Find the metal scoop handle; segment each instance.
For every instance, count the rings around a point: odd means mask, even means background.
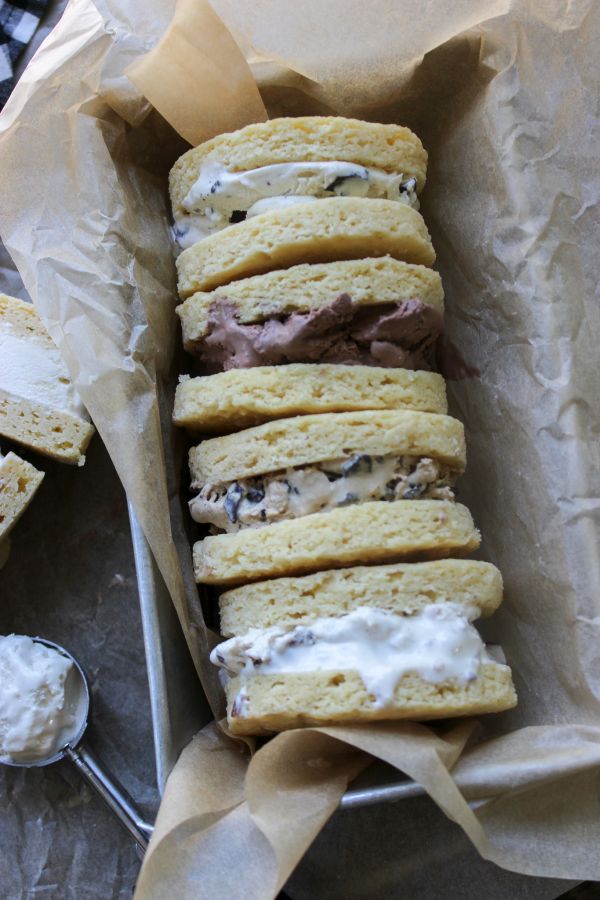
[[[143,851],[147,848],[153,830],[151,825],[145,822],[130,796],[117,782],[112,779],[98,760],[84,744],[80,743],[75,748],[68,744],[64,751],[65,757],[71,760],[84,778],[103,799],[122,824],[128,831]]]

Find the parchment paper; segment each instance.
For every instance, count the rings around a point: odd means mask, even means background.
[[[189,551],[178,496],[180,438],[161,439],[160,409],[165,426],[173,375],[183,363],[175,341],[173,264],[167,237],[166,172],[184,145],[148,102],[187,137],[201,140],[223,125],[226,73],[235,72],[235,95],[251,98],[253,113],[232,104],[230,128],[263,116],[249,77],[256,77],[268,115],[331,112],[404,123],[418,131],[431,155],[422,211],[432,233],[446,290],[449,334],[482,377],[452,386],[452,409],[466,424],[470,464],[460,492],[486,537],[482,554],[499,565],[506,580],[506,602],[486,628],[486,637],[503,644],[515,675],[521,702],[515,711],[486,720],[481,742],[464,749],[469,723],[446,729],[402,724],[295,732],[276,738],[258,752],[247,769],[239,764],[227,794],[220,794],[237,748],[213,731],[190,746],[172,775],[138,890],[138,897],[206,896],[207,877],[234,896],[273,897],[363,761],[356,751],[386,760],[421,782],[443,810],[463,828],[483,856],[517,872],[576,879],[600,879],[598,775],[600,771],[598,539],[599,499],[597,352],[600,336],[596,307],[598,203],[598,115],[600,8],[591,0],[565,5],[556,0],[446,3],[340,2],[290,4],[277,0],[245,4],[216,0],[213,5],[242,48],[224,38],[221,26],[200,2],[181,5],[176,40],[168,38],[143,60],[164,33],[173,10],[170,4],[129,0],[105,4],[73,0],[61,25],[41,50],[0,119],[0,166],[10,173],[0,214],[1,233],[62,352],[136,508],[188,636],[200,675],[215,710],[220,700],[204,660],[209,641],[191,583]],[[491,798],[471,810],[464,797]]]

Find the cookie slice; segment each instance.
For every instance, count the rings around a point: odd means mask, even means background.
[[[22,459],[13,452],[10,452],[4,456],[0,455],[0,541],[4,540],[15,525],[32,500],[44,477],[44,473],[38,470],[32,465]]]
[[[377,704],[377,696],[364,682],[359,672],[342,666],[321,671],[256,676],[245,682],[238,676],[233,677],[226,686],[228,724],[232,733],[240,735],[261,735],[300,727],[339,724],[356,724],[375,721],[404,719],[423,721],[461,716],[473,716],[507,710],[517,705],[517,698],[509,667],[493,661],[481,662],[475,677],[469,680],[450,679],[432,682],[412,673],[404,673],[396,685],[392,696],[382,705]]]
[[[32,305],[16,298],[0,294],[0,435],[60,461],[80,465],[85,463],[85,451],[94,431],[86,411],[70,380],[68,372],[59,352]]]
[[[199,493],[190,501],[190,511],[195,521],[212,525],[214,530],[235,532],[248,528],[262,528],[275,522],[375,500],[388,502],[400,499],[453,499],[453,485],[465,466],[464,428],[460,421],[447,416],[405,410],[389,411],[385,410],[302,416],[270,422],[229,436],[207,440],[190,451],[191,487]]]
[[[363,411],[292,417],[274,421],[234,434],[205,441],[190,450],[189,461],[193,481],[215,483],[240,479],[337,458],[352,458],[357,454],[383,455],[393,453],[434,456],[444,463],[462,472],[466,461],[464,426],[459,420],[449,416],[408,410]]]
[[[440,375],[430,372],[363,366],[352,366],[329,364],[293,364],[280,366],[266,366],[243,370],[236,369],[209,376],[183,379],[176,389],[173,423],[193,431],[214,432],[224,434],[273,420],[298,415],[365,410],[406,409],[445,414],[447,410],[445,382]]]
[[[320,264],[304,264],[243,279],[211,292],[197,292],[177,308],[181,321],[185,348],[202,360],[205,373],[264,365],[308,362],[359,364],[416,369],[432,369],[435,343],[443,327],[443,290],[439,274],[429,268],[384,257],[342,261]]]
[[[170,192],[175,222],[174,234],[181,247],[188,247],[198,240],[254,214],[257,210],[290,204],[300,199],[311,200],[340,196],[381,197],[417,206],[417,195],[424,185],[427,155],[419,139],[407,128],[336,117],[299,117],[274,119],[267,122],[254,124],[235,132],[220,135],[188,151],[177,161],[170,174]]]
[[[280,578],[249,584],[223,592],[219,599],[221,634],[225,637],[244,634],[252,628],[293,627],[310,623],[317,615],[330,617],[346,614],[366,605],[388,611],[401,611],[403,615],[412,615],[432,603],[455,603],[468,611],[468,619],[490,616],[502,602],[502,575],[492,563],[463,559],[441,559],[418,563],[399,563],[326,570],[299,577]]]
[[[366,200],[351,198],[335,198],[316,203],[302,203],[262,213],[237,225],[209,236],[183,251],[177,260],[179,294],[184,298],[197,291],[209,291],[239,279],[304,263],[322,263],[342,260],[389,256],[407,262],[431,266],[435,256],[428,231],[420,214],[408,206],[388,200]]]
[[[263,528],[248,528],[235,533],[210,536],[195,544],[193,550],[195,576],[198,583],[230,585],[276,577],[302,574],[330,568],[390,562],[409,557],[434,558],[466,554],[479,546],[480,538],[467,507],[445,500],[397,501],[391,502],[369,502],[304,516],[298,519],[280,521]]]

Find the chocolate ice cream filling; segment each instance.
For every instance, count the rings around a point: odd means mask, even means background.
[[[348,294],[343,293],[329,305],[303,313],[298,312],[285,316],[269,317],[259,324],[241,324],[237,317],[235,304],[224,297],[213,303],[209,311],[207,332],[204,337],[194,342],[195,352],[203,361],[208,372],[287,363],[308,363],[313,362],[431,370],[435,363],[435,344],[443,329],[442,313],[434,307],[416,299],[367,306],[356,304]]]
[[[190,502],[190,512],[195,521],[212,525],[212,531],[236,532],[246,527],[260,527],[282,520],[374,500],[384,501],[422,499],[454,500],[453,488],[458,472],[432,458],[412,456],[355,454],[346,458],[331,460],[227,483],[194,485],[200,491]]]

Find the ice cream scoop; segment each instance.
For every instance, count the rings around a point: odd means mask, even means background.
[[[83,741],[90,714],[91,694],[85,673],[78,661],[60,645],[44,639],[12,635],[0,638],[0,762],[6,765],[30,768],[45,766],[67,758],[103,799],[143,850],[147,847],[152,828],[143,818],[126,792],[106,770]]]

